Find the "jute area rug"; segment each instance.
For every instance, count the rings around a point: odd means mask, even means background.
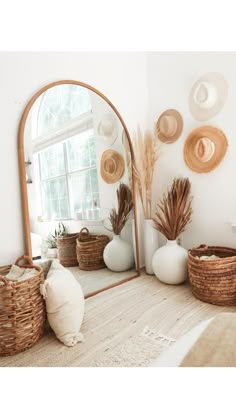
[[[201,302],[193,297],[188,283],[177,286],[171,286],[162,284],[153,276],[142,275],[142,276],[86,300],[86,310],[82,329],[85,339],[85,343],[79,343],[73,347],[69,348],[60,343],[48,326],[43,337],[29,350],[10,357],[0,357],[0,367],[118,367],[139,367],[148,365],[179,338],[200,322],[222,312],[236,312],[236,308],[224,308]]]

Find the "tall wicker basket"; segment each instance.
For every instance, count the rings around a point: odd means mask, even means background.
[[[9,273],[11,266],[0,267],[0,352],[0,356],[10,356],[28,349],[36,343],[43,334],[46,318],[45,302],[40,292],[40,285],[44,280],[44,276],[42,268],[34,265],[31,259],[25,255],[16,260],[15,264],[19,266],[20,260],[25,260],[29,264],[22,264],[21,267],[28,268],[35,268],[39,273],[24,281],[9,281],[4,277]]]
[[[79,235],[77,239],[77,257],[79,264],[79,268],[86,271],[95,270],[101,269],[106,267],[103,258],[103,252],[105,247],[109,241],[109,237],[106,235],[94,235],[90,234],[87,228],[82,228]]]
[[[225,306],[236,305],[236,249],[224,247],[202,245],[197,248],[193,248],[188,251],[188,263],[189,279],[191,286],[193,295],[197,298],[201,300],[212,304]],[[204,255],[204,256],[209,256],[214,255],[221,258],[210,260],[202,260],[198,258]]]
[[[65,236],[57,238],[58,257],[60,261],[61,264],[66,267],[70,267],[77,266],[78,264],[76,252],[76,240],[79,234],[77,233],[73,233],[71,234],[66,234]]]

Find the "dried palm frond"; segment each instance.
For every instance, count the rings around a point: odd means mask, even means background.
[[[174,240],[184,231],[187,224],[191,222],[192,209],[191,204],[193,199],[188,195],[190,194],[191,184],[188,178],[175,178],[171,187],[163,197],[157,205],[156,213],[155,214],[156,218],[153,218],[154,228],[161,232],[168,240]]]
[[[114,234],[119,235],[125,224],[133,207],[133,204],[132,193],[130,189],[126,184],[123,183],[122,182],[117,190],[118,207],[117,210],[114,208],[111,209],[110,214],[109,220],[110,220]]]
[[[141,130],[138,126],[137,133],[137,138],[134,134],[134,147],[135,161],[133,165],[133,170],[135,179],[143,210],[144,216],[146,218],[151,218],[152,210],[152,184],[155,164],[159,156],[159,146],[157,142],[155,142],[151,133],[152,132],[146,131],[143,137]]]

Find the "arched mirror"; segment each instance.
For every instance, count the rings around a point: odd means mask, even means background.
[[[62,251],[62,246],[69,247],[67,238],[80,234],[81,239],[85,238],[89,231],[90,238],[103,238],[104,234],[108,239],[106,246],[112,242],[114,232],[110,218],[112,209],[118,208],[118,195],[122,198],[123,191],[119,194],[120,189],[125,186],[125,190],[130,192],[133,205],[119,236],[132,250],[133,256],[127,266],[117,264],[121,259],[121,251],[115,254],[115,265],[108,259],[102,268],[94,266],[84,268],[78,257],[76,262],[67,259],[65,265],[81,284],[85,296],[87,297],[139,276],[139,260],[135,195],[132,165],[134,157],[130,137],[122,117],[110,101],[93,87],[77,81],[66,80],[53,83],[44,87],[33,96],[26,107],[20,123],[18,142],[26,253],[39,263],[55,258],[63,262],[60,252],[67,252],[67,247]]]

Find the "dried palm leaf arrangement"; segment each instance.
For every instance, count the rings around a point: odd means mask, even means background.
[[[118,208],[113,208],[110,210],[110,214],[109,218],[114,234],[119,235],[121,232],[127,221],[131,211],[133,207],[133,204],[132,193],[130,189],[126,184],[123,183],[122,182],[117,190]]]
[[[152,216],[152,184],[155,164],[159,156],[160,152],[160,147],[157,141],[155,141],[150,131],[146,131],[143,137],[141,130],[138,126],[137,132],[134,136],[134,140],[133,144],[135,157],[135,163],[133,164],[133,168],[134,176],[136,181],[137,189],[141,201],[144,217],[146,219],[150,219]]]
[[[168,240],[176,240],[180,234],[184,231],[187,225],[191,222],[192,208],[191,206],[192,202],[192,197],[190,197],[191,184],[188,178],[175,178],[171,187],[163,197],[157,205],[155,216],[153,219],[154,224],[154,228],[161,232]]]

